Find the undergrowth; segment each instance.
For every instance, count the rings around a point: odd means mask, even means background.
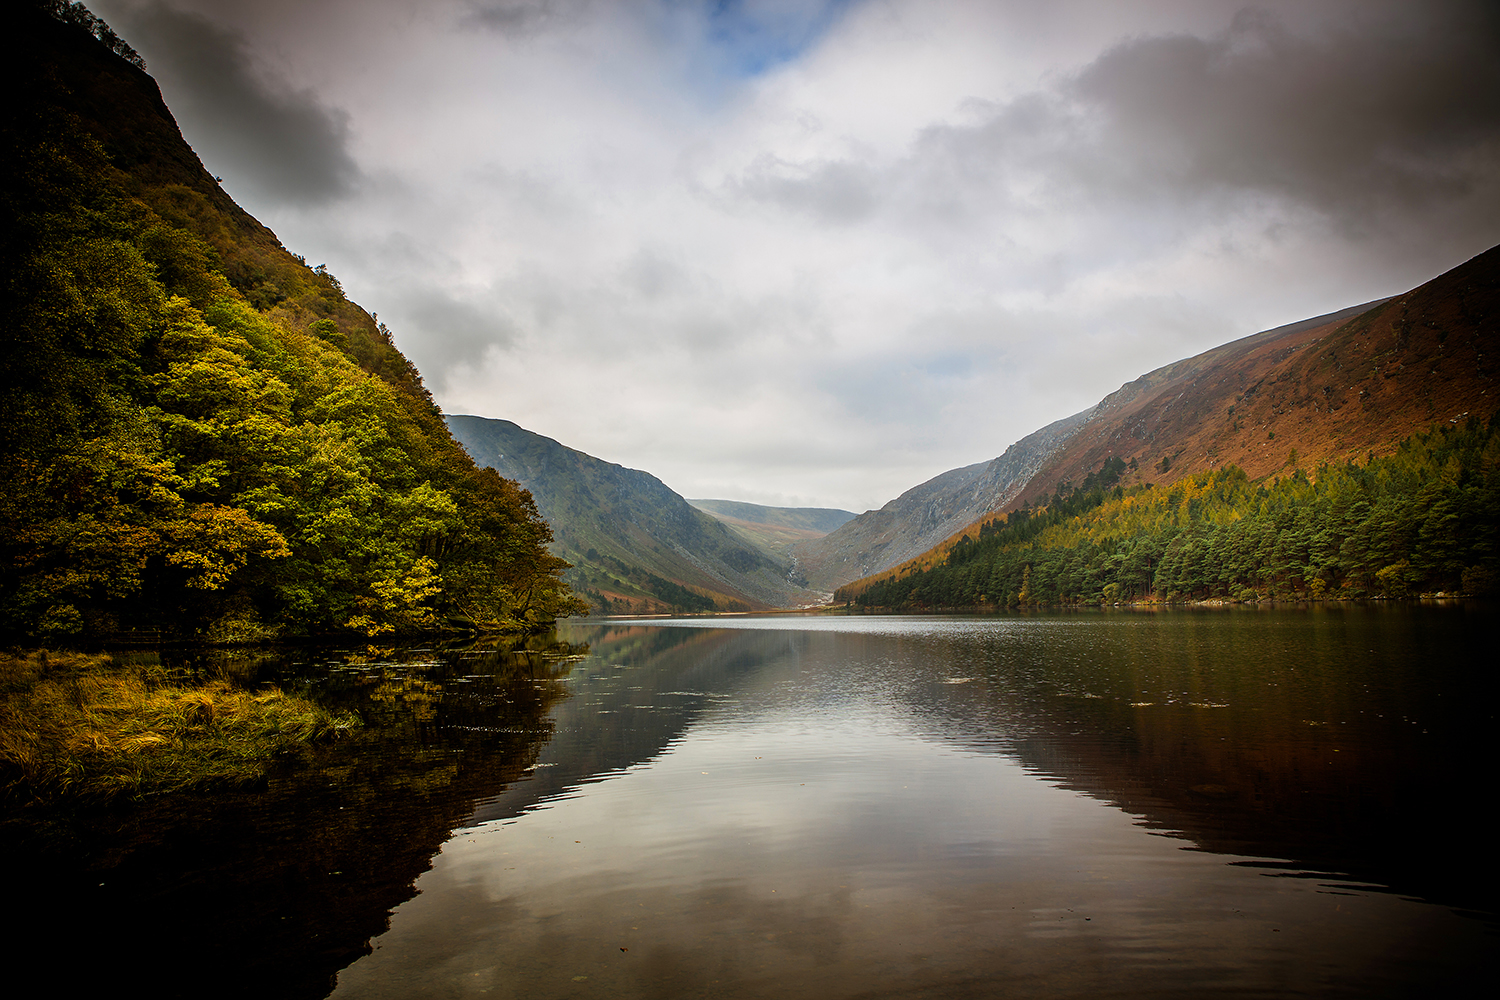
[[[270,688],[254,692],[238,689],[225,680],[188,681],[159,669],[125,668],[106,655],[39,651],[0,653],[0,798],[15,806],[55,802],[100,803],[205,787],[243,787],[259,783],[272,761],[321,740],[331,739],[359,725],[356,716],[330,713],[310,701]]]

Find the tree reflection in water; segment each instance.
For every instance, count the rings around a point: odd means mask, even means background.
[[[548,712],[567,692],[565,677],[585,648],[553,640],[511,646],[479,643],[414,649],[368,647],[354,652],[299,648],[251,654],[204,650],[129,655],[162,659],[183,670],[224,674],[250,686],[266,680],[358,713],[366,725],[341,741],[274,768],[263,789],[168,797],[128,810],[51,818],[41,827],[10,822],[5,829],[9,858],[27,858],[18,875],[18,954],[55,955],[61,946],[87,951],[87,963],[67,965],[64,975],[71,987],[145,985],[158,995],[326,996],[338,970],[369,950],[369,939],[384,930],[390,909],[414,895],[414,882],[476,801],[523,779],[553,731]]]

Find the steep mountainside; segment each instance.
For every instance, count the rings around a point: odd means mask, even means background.
[[[1404,295],[1248,337],[1156,371],[1125,385],[1095,407],[1081,431],[1051,458],[1016,499],[1017,505],[1035,501],[1065,482],[1078,482],[1112,455],[1136,464],[1122,484],[1170,480],[1233,463],[1255,480],[1295,466],[1389,453],[1401,439],[1440,422],[1457,422],[1473,414],[1488,419],[1500,398],[1495,351],[1500,333],[1500,250],[1497,246]]]
[[[1005,489],[978,479],[972,466],[946,473],[820,540],[797,547],[801,570],[816,589],[827,590],[911,561],[932,562],[931,550],[954,544],[985,518],[1043,500],[1068,484],[1078,484],[1114,456],[1127,463],[1121,486],[1174,481],[1185,475],[1233,464],[1257,479],[1299,465],[1388,453],[1403,439],[1434,424],[1495,413],[1497,392],[1494,357],[1500,281],[1500,248],[1495,248],[1402,296],[1350,308],[1256,334],[1153,371],[1121,387],[1089,411],[1042,429],[1011,448],[991,469],[1016,452],[1027,458],[1007,472]],[[975,502],[952,504],[961,495]],[[952,516],[941,516],[945,500]]]
[[[814,599],[786,578],[790,566],[765,555],[706,512],[696,509],[652,475],[597,459],[507,421],[466,415],[447,416],[451,432],[476,460],[527,487],[554,533],[552,552],[576,564],[565,578],[594,604],[597,613],[676,609],[693,611],[738,610],[794,606]]]
[[[1050,457],[1081,428],[1088,414],[1079,414],[1054,422],[1010,446],[1004,454],[990,461],[949,471],[909,490],[876,511],[867,511],[821,539],[801,543],[794,548],[799,571],[814,590],[830,592],[843,583],[881,571],[920,554],[976,521],[1005,509],[1016,498]]]
[[[1494,352],[1500,339],[1500,250],[1498,246],[1402,296],[1257,334],[1163,368],[1122,387],[1089,412],[1086,422],[1015,497],[1009,510],[1052,502],[1112,463],[1111,481],[1125,491],[1174,483],[1234,466],[1256,481],[1395,453],[1406,439],[1435,427],[1457,427],[1492,419],[1500,409]],[[979,524],[955,533],[927,552],[850,582],[840,593],[861,594],[876,578],[898,577],[942,565],[955,547],[980,538]]]
[[[736,501],[712,499],[688,499],[687,503],[717,518],[742,538],[776,561],[795,566],[794,548],[798,543],[820,538],[854,518],[853,512],[826,508],[793,508],[771,507]]]
[[[77,4],[35,0],[0,6],[0,28],[11,41],[7,66],[19,79],[0,112],[0,284],[0,463],[9,477],[0,497],[0,634],[53,641],[142,634],[229,641],[318,633],[540,628],[577,608],[545,547],[551,535],[523,490],[473,463],[452,439],[416,371],[394,346],[387,330],[345,296],[335,277],[295,256],[227,197],[183,140],[154,83],[114,33]]]

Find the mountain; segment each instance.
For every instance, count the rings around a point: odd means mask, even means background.
[[[855,517],[852,512],[826,508],[795,508],[769,507],[744,502],[716,499],[687,499],[688,503],[721,521],[738,535],[774,560],[792,565],[791,575],[795,578],[798,573],[793,549],[798,543],[823,537]]]
[[[798,544],[793,548],[800,572],[814,590],[830,592],[843,583],[881,571],[916,556],[973,523],[1002,510],[1016,498],[1048,460],[1084,425],[1088,414],[1082,413],[1054,422],[1010,446],[1004,454],[992,460],[952,470],[915,487],[875,511],[867,511],[822,538]]]
[[[1124,385],[1091,409],[1030,434],[992,463],[953,470],[914,488],[876,512],[868,512],[824,538],[797,546],[801,571],[820,592],[915,561],[927,563],[989,517],[1044,500],[1098,471],[1113,457],[1127,464],[1118,482],[1124,488],[1173,480],[1233,464],[1256,480],[1296,466],[1388,454],[1404,439],[1435,424],[1493,415],[1499,395],[1494,357],[1500,282],[1499,246],[1403,295],[1360,305],[1259,333],[1158,369]]]
[[[552,552],[575,564],[565,578],[602,613],[674,609],[687,611],[752,610],[796,606],[816,599],[787,579],[791,562],[767,554],[709,514],[697,509],[652,475],[598,459],[506,421],[468,415],[448,415],[449,430],[475,460],[528,489],[553,532]]]
[[[918,556],[845,584],[838,594],[867,606],[960,606],[1183,596],[1236,598],[1399,595],[1427,592],[1492,593],[1500,584],[1494,537],[1500,510],[1500,476],[1494,455],[1500,394],[1494,355],[1500,318],[1499,246],[1401,296],[1258,334],[1149,373],[1105,398],[1015,497],[1008,516],[973,525]]]
[[[0,109],[0,386],[0,464],[8,473],[0,499],[0,634],[30,641],[95,641],[129,633],[227,642],[312,634],[539,629],[579,606],[557,576],[563,565],[544,550],[551,533],[517,484],[476,466],[451,438],[418,373],[372,316],[351,301],[327,269],[310,267],[232,201],[194,155],[134,52],[79,4],[33,0],[0,7],[0,30],[11,40],[8,67],[20,80]]]
[[[1104,399],[1090,412],[1083,428],[1048,461],[1016,499],[1017,504],[1033,502],[1066,481],[1078,482],[1112,455],[1134,464],[1122,483],[1164,481],[1233,463],[1255,480],[1292,467],[1389,453],[1403,439],[1435,424],[1493,415],[1500,397],[1495,350],[1500,313],[1500,250],[1497,246],[1405,294],[1244,338],[1142,376]]]

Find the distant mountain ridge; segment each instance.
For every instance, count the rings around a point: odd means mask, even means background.
[[[852,512],[830,508],[794,508],[765,506],[746,502],[717,499],[689,499],[685,502],[697,508],[720,518],[827,534],[857,516]]]
[[[798,545],[824,536],[855,517],[852,512],[826,508],[791,508],[769,507],[737,501],[702,499],[689,499],[688,503],[718,519],[739,536],[776,562],[789,565],[788,578],[801,584],[805,583],[795,552]]]
[[[1001,510],[1022,492],[1052,455],[1081,428],[1089,416],[1087,411],[1053,422],[1015,443],[997,458],[946,472],[900,495],[878,510],[865,512],[823,538],[801,543],[794,550],[800,572],[814,590],[830,592],[842,583],[880,571],[918,555],[971,524]]]
[[[706,512],[697,509],[651,474],[606,462],[504,420],[468,415],[447,415],[448,430],[476,461],[519,483],[533,494],[539,512],[554,531],[553,553],[575,564],[564,578],[595,605],[596,613],[660,611],[762,610],[810,603],[815,597],[787,579],[790,561],[772,557]]]

